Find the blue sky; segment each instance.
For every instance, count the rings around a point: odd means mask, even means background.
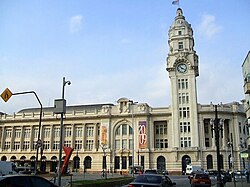
[[[44,106],[53,106],[54,100],[61,97],[63,76],[73,83],[66,88],[65,97],[68,105],[92,104],[101,103],[115,103],[120,97],[126,97],[140,103],[147,103],[153,107],[162,107],[171,105],[170,86],[166,64],[166,59],[168,52],[168,30],[175,17],[178,6],[172,5],[170,0],[21,0],[0,0],[0,93],[7,87],[13,92],[17,92],[34,90]],[[199,57],[199,69],[200,75],[197,79],[198,102],[203,104],[238,101],[244,98],[242,71],[241,66],[249,50],[250,38],[250,10],[250,0],[233,1],[203,0],[196,1],[180,0],[180,5],[187,21],[191,24],[194,31],[195,49]],[[28,107],[39,107],[34,95],[20,95],[11,97],[7,104],[0,99],[0,112],[12,113]]]

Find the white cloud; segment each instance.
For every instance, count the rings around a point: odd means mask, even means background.
[[[202,17],[202,19],[200,25],[199,24],[197,30],[200,35],[208,39],[211,39],[213,37],[222,30],[222,26],[218,25],[215,21],[215,16],[207,14],[204,14]]]
[[[72,17],[71,16],[70,23],[70,31],[71,33],[75,33],[79,31],[81,29],[82,25],[83,17],[81,15],[77,15]]]

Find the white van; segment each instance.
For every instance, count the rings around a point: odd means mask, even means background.
[[[197,166],[187,165],[186,168],[186,175],[189,175],[193,173],[191,172],[202,172],[202,170],[201,166]]]

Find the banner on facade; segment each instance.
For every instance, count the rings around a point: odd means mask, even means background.
[[[139,144],[139,149],[145,149],[147,146],[147,140],[146,125],[146,121],[139,121],[139,130],[138,128],[139,132],[139,136],[138,140]]]
[[[108,145],[108,141],[109,127],[109,121],[107,120],[102,120],[100,130],[101,138],[101,142],[99,142],[103,145]]]

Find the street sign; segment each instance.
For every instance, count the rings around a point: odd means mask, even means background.
[[[12,93],[7,87],[1,95],[2,99],[6,102],[8,101],[13,94]]]
[[[241,158],[248,158],[248,153],[240,153]]]
[[[37,142],[37,147],[42,147],[42,140],[40,138]]]

